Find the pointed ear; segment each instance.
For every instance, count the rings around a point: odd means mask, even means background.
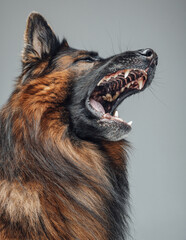
[[[23,58],[23,62],[30,62],[35,61],[39,59],[43,59],[50,55],[54,54],[57,48],[61,47],[60,46],[59,42],[54,33],[46,21],[40,14],[36,13],[31,13],[27,21],[27,25],[24,37],[25,45],[22,58]]]
[[[67,38],[64,38],[61,44],[61,49],[64,50],[70,48],[68,43],[66,39]]]

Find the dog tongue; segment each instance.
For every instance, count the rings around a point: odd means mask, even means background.
[[[93,108],[97,111],[103,114],[105,114],[105,111],[102,105],[98,102],[93,99],[90,99],[90,103]]]

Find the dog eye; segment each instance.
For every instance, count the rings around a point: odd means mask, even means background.
[[[95,61],[93,58],[89,57],[83,57],[85,58],[80,58],[75,61],[76,62],[80,62],[81,61],[91,63]]]
[[[94,62],[95,60],[89,57],[88,57],[84,59],[86,62]]]

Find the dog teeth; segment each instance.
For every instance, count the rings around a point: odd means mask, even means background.
[[[113,100],[112,96],[110,95],[112,94],[107,93],[105,97],[104,95],[102,98],[107,101],[112,102]]]
[[[122,87],[121,90],[121,92],[124,92],[125,87]]]
[[[127,125],[131,126],[133,122],[131,121],[127,123],[129,124]]]
[[[126,86],[126,88],[130,88],[130,85],[133,83],[128,83]]]
[[[139,89],[140,91],[143,87],[143,80],[141,78],[139,81],[138,79]]]
[[[117,109],[114,114],[114,117],[117,117],[117,119],[119,115]]]
[[[130,71],[131,70],[127,69],[124,74],[124,77],[127,78],[130,72]]]
[[[108,78],[104,78],[96,85],[99,86],[100,86],[100,84],[106,81],[107,82],[112,78],[110,77],[106,77]]]
[[[113,100],[116,100],[120,94],[120,92],[118,90],[115,95],[114,97],[113,95]]]
[[[97,85],[97,86],[101,86],[99,85],[107,79],[102,79]]]

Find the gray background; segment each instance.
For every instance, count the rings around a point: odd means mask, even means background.
[[[120,116],[127,121],[133,120],[133,129],[127,139],[132,142],[134,147],[130,154],[129,171],[129,177],[131,188],[131,237],[136,240],[186,240],[186,165],[185,152],[186,148],[185,141],[186,130],[185,125],[186,121],[185,102],[186,80],[186,4],[186,0],[129,0],[73,0],[42,0],[34,0],[30,1],[24,0],[0,0],[0,105],[4,104],[12,89],[14,79],[20,72],[20,55],[23,45],[23,35],[28,14],[34,10],[43,14],[60,38],[64,36],[68,39],[70,45],[76,48],[99,51],[101,56],[106,57],[129,49],[133,50],[143,48],[150,47],[157,51],[159,58],[159,63],[155,79],[151,87],[143,93],[131,97],[124,102],[119,110]]]

